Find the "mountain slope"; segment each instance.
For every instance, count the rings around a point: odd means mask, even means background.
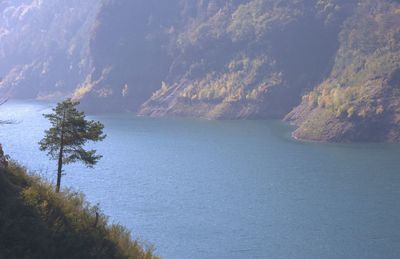
[[[90,57],[93,62],[93,73],[89,74],[85,81],[75,92],[75,97],[82,98],[82,103],[85,108],[98,111],[102,109],[108,110],[137,110],[141,104],[149,98],[153,92],[157,90],[161,82],[167,75],[171,62],[171,58],[168,54],[167,50],[170,39],[169,29],[177,22],[179,15],[178,1],[174,0],[170,1],[140,0],[120,0],[116,1],[104,1],[101,9],[98,14],[96,24],[90,42]],[[98,105],[100,101],[104,105]]]
[[[0,4],[0,94],[25,98],[53,98],[62,97],[73,92],[75,86],[81,82],[91,70],[91,63],[88,55],[89,45],[89,36],[97,13],[100,6],[98,0],[88,0],[84,1],[72,0],[4,0]]]
[[[297,104],[303,91],[321,81],[332,65],[332,59],[338,47],[337,35],[343,22],[353,9],[355,1],[321,1],[317,4],[309,1],[278,1],[274,0],[232,1],[213,0],[209,1],[173,0],[167,6],[151,1],[108,1],[98,16],[98,25],[91,43],[91,55],[94,61],[95,71],[75,94],[90,106],[98,101],[112,104],[105,106],[137,110],[144,115],[160,116],[165,115],[198,116],[212,118],[259,118],[274,117],[281,118]]]
[[[333,141],[383,141],[400,142],[400,5],[392,1],[376,1],[368,0],[359,4],[353,17],[346,22],[340,36],[340,48],[336,55],[335,65],[329,77],[314,90],[304,96],[301,105],[292,111],[285,119],[296,122],[299,126],[294,135],[298,138]]]
[[[298,138],[333,141],[400,141],[398,95],[400,62],[399,55],[400,1],[388,0],[174,0],[167,1],[141,0],[66,1],[61,0],[21,0],[17,1],[3,1],[0,5],[4,17],[0,19],[0,62],[0,72],[5,75],[0,85],[0,93],[7,93],[18,97],[39,98],[71,95],[80,100],[84,109],[91,112],[130,111],[149,116],[188,116],[219,119],[278,118],[294,122],[299,127],[294,135]],[[5,17],[19,17],[11,28]],[[73,11],[79,6],[79,12]]]
[[[197,20],[180,34],[178,39],[185,44],[176,47],[177,57],[176,63],[181,67],[182,74],[174,80],[168,81],[164,88],[154,94],[151,99],[142,106],[141,114],[152,115],[163,115],[167,114],[216,118],[281,118],[296,105],[303,91],[319,82],[332,65],[331,58],[338,46],[336,41],[337,33],[351,6],[347,1],[334,1],[338,7],[328,11],[324,5],[318,5],[309,1],[243,1],[223,6],[205,20]]]
[[[114,258],[151,259],[155,258],[150,250],[146,251],[136,241],[132,241],[129,233],[121,226],[107,224],[107,218],[100,213],[96,221],[97,208],[89,206],[84,200],[83,195],[67,191],[63,194],[54,193],[53,187],[35,177],[26,175],[26,170],[12,163],[9,169],[0,169],[0,186],[1,190],[0,201],[0,258],[61,258]]]

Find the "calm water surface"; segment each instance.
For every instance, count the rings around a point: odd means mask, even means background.
[[[105,123],[108,139],[95,146],[104,157],[94,171],[77,165],[67,167],[63,184],[83,191],[92,203],[98,203],[111,220],[125,225],[132,230],[133,235],[154,244],[159,254],[166,258],[400,258],[400,146],[380,144],[337,145],[333,144],[302,143],[290,140],[290,127],[275,121],[226,121],[220,122],[196,120],[139,118],[129,114],[113,114],[91,117]],[[50,161],[38,149],[37,142],[42,138],[44,129],[49,125],[40,115],[49,111],[50,104],[11,101],[0,108],[0,119],[13,118],[18,124],[0,126],[0,140],[9,154],[23,164],[50,179],[55,175],[55,161]]]

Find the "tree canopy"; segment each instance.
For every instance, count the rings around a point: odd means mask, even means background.
[[[51,127],[45,131],[45,136],[39,143],[41,151],[47,151],[48,156],[54,160],[58,160],[57,190],[59,192],[62,172],[62,166],[72,163],[78,162],[82,162],[88,167],[93,167],[99,160],[102,156],[97,154],[96,150],[92,149],[86,150],[84,147],[88,141],[96,142],[104,140],[106,136],[103,132],[104,125],[99,122],[91,120],[86,120],[84,112],[79,111],[77,108],[79,102],[68,99],[60,103],[53,109],[53,113],[43,115],[50,121]]]

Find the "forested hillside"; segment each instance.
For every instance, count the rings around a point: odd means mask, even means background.
[[[158,114],[171,113],[181,115],[193,115],[211,118],[281,118],[297,104],[300,96],[308,88],[318,83],[332,66],[332,56],[337,48],[336,36],[342,23],[352,8],[348,1],[335,1],[331,7],[326,3],[315,4],[311,1],[242,1],[219,7],[204,20],[200,18],[195,21],[178,36],[182,43],[176,47],[177,57],[176,62],[182,74],[177,80],[171,80],[142,107],[142,114]]]
[[[400,65],[399,59],[400,33],[400,1],[390,0],[173,0],[167,1],[145,0],[104,0],[98,7],[95,2],[75,3],[81,7],[68,21],[76,21],[80,30],[71,30],[69,41],[64,44],[56,44],[62,55],[53,54],[47,39],[41,41],[46,51],[40,53],[50,62],[29,63],[20,62],[23,66],[12,65],[1,85],[1,89],[11,89],[16,96],[34,97],[63,92],[82,100],[84,109],[99,112],[130,110],[142,115],[161,116],[190,116],[217,119],[273,118],[286,119],[294,122],[300,127],[294,134],[300,138],[335,141],[400,141],[398,97]],[[80,39],[73,55],[65,55],[71,48],[71,39]],[[40,83],[23,87],[23,82],[32,82],[31,78],[40,77]],[[72,70],[65,69],[63,65],[47,70],[48,64],[69,64]],[[8,54],[0,59],[17,56],[4,47],[2,52]],[[55,57],[72,58],[69,62],[56,61]],[[58,28],[66,26],[56,20],[52,24]],[[59,38],[57,34],[46,34],[49,38]],[[35,2],[44,5],[49,1],[44,0]],[[14,68],[25,73],[15,73]],[[34,70],[35,64],[43,64]],[[58,7],[61,13],[66,8]]]
[[[91,53],[94,61],[95,71],[87,82],[78,91],[78,96],[85,95],[91,100],[116,103],[135,110],[142,104],[139,110],[141,114],[159,116],[163,115],[198,116],[210,118],[256,118],[274,117],[281,118],[297,104],[303,91],[320,82],[329,71],[338,46],[337,35],[343,22],[353,10],[355,4],[347,1],[321,1],[317,3],[309,1],[215,1],[196,1],[174,0],[165,5],[155,1],[126,1],[109,1],[103,7],[98,17],[98,23],[91,42]]]
[[[294,120],[301,127],[294,133],[297,137],[309,139],[335,141],[385,141],[400,142],[400,4],[389,1],[377,1],[367,0],[359,4],[357,9],[352,17],[346,21],[339,36],[340,47],[335,57],[335,64],[328,78],[312,91],[304,96],[301,105],[287,116],[287,120]]]
[[[100,5],[98,0],[5,0],[0,2],[0,94],[23,98],[31,98],[52,99],[62,97],[71,93],[77,85],[82,81],[91,70],[91,65],[88,53],[90,33]]]

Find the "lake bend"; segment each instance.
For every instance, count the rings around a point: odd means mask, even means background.
[[[194,119],[160,119],[141,117],[128,113],[98,115],[89,117],[103,123],[108,136],[104,142],[94,145],[103,158],[93,170],[77,164],[65,167],[65,174],[62,184],[83,192],[92,204],[98,204],[112,222],[120,223],[132,231],[133,237],[154,245],[158,254],[165,258],[366,258],[400,258],[400,146],[388,144],[335,144],[300,142],[290,138],[292,127],[279,121],[213,121]],[[16,123],[0,126],[0,140],[6,153],[23,165],[47,179],[54,181],[57,162],[48,160],[45,153],[39,151],[38,143],[49,124],[41,115],[50,111],[53,104],[31,101],[11,101],[0,107],[0,119],[11,119]]]

